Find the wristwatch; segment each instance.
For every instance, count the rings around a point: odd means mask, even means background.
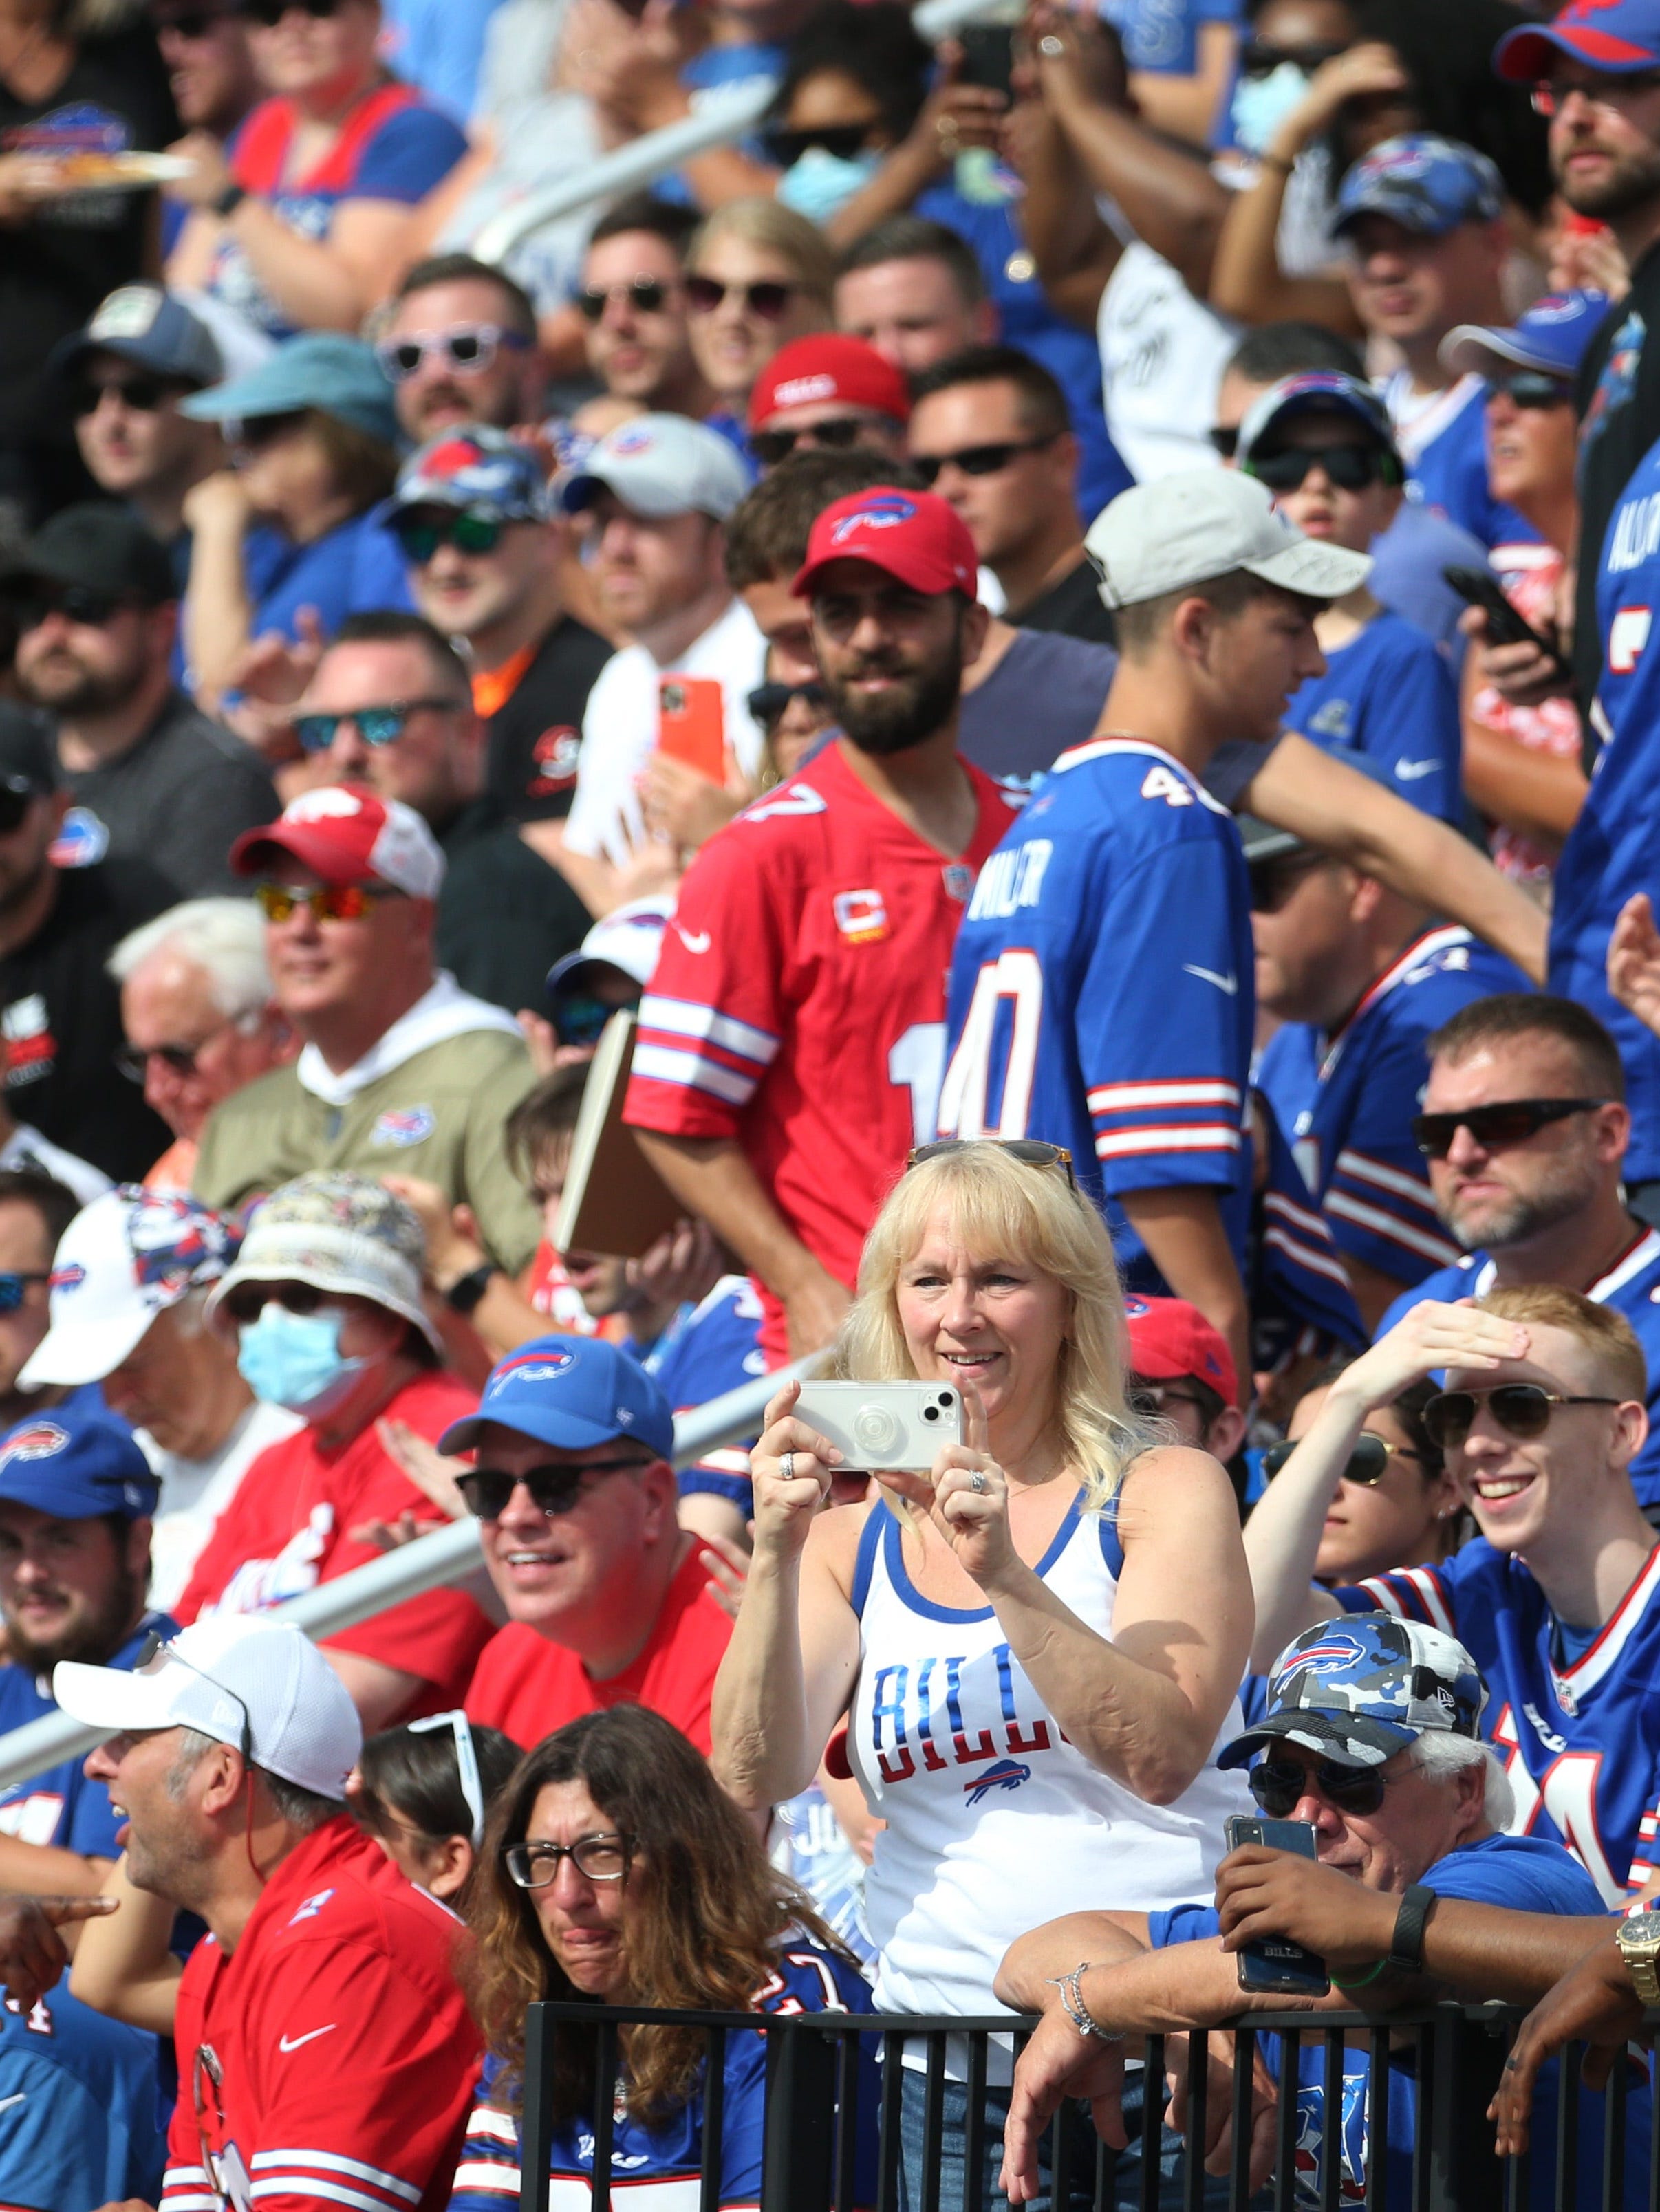
[[[494,1262],[488,1261],[461,1277],[443,1293],[447,1304],[456,1313],[465,1317],[471,1315],[480,1303],[491,1279],[501,1271]]]
[[[1430,1914],[1438,1900],[1437,1893],[1416,1882],[1405,1890],[1397,1913],[1393,1937],[1386,1963],[1393,1970],[1412,1973],[1422,1972],[1424,1964],[1423,1948],[1426,1928]]]
[[[247,196],[246,189],[234,179],[226,185],[211,204],[211,211],[221,219],[228,219]]]
[[[1616,1941],[1634,1990],[1645,2009],[1660,2006],[1660,1911],[1646,1909],[1620,1922],[1615,1929]]]

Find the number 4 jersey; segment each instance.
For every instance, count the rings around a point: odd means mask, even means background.
[[[979,869],[1010,823],[1017,803],[965,763],[978,807],[972,842],[955,861],[929,845],[866,787],[843,759],[841,740],[750,807],[704,848],[686,875],[640,1016],[625,1118],[631,1126],[679,1137],[735,1139],[794,1232],[831,1274],[851,1287],[866,1232],[912,1146],[933,1135],[944,1048],[946,984],[956,931]],[[786,1333],[780,1304],[763,1285],[763,1346],[775,1363],[786,1354]]]
[[[1156,1187],[1207,1186],[1215,1190],[1237,1257],[1242,1261],[1250,1191],[1241,1124],[1255,1018],[1248,874],[1233,819],[1174,757],[1146,740],[1104,737],[1067,751],[982,872],[958,937],[952,972],[948,1061],[939,1124],[945,1134],[1039,1137],[1068,1147],[1080,1184],[1104,1204],[1129,1287],[1157,1292],[1164,1287],[1116,1201],[1121,1193]]]

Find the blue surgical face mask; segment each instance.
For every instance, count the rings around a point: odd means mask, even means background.
[[[307,1316],[295,1315],[271,1298],[254,1322],[240,1328],[237,1364],[243,1376],[259,1400],[282,1406],[313,1421],[322,1419],[341,1403],[368,1363],[362,1357],[348,1358],[340,1353],[339,1340],[345,1316],[337,1310],[325,1309]]]
[[[1230,115],[1233,141],[1239,148],[1258,155],[1266,151],[1280,123],[1299,104],[1310,88],[1310,77],[1290,58],[1281,62],[1264,78],[1241,77],[1232,96]]]
[[[837,213],[874,175],[886,156],[879,150],[867,149],[850,158],[832,155],[824,147],[809,147],[782,176],[776,189],[776,199],[818,224]]]

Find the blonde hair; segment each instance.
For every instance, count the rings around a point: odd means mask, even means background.
[[[1518,1323],[1532,1322],[1561,1329],[1584,1344],[1603,1368],[1624,1400],[1646,1403],[1648,1378],[1645,1356],[1631,1325],[1622,1314],[1561,1285],[1534,1283],[1493,1290],[1476,1301],[1481,1310]]]
[[[1098,1512],[1110,1505],[1132,1460],[1158,1440],[1156,1430],[1131,1412],[1126,1392],[1126,1330],[1122,1292],[1111,1243],[1101,1214],[1059,1169],[1022,1163],[992,1140],[936,1156],[906,1172],[891,1192],[866,1241],[859,1273],[858,1294],[837,1341],[837,1370],[850,1380],[914,1380],[916,1371],[900,1323],[897,1295],[900,1273],[916,1252],[935,1210],[949,1209],[956,1235],[977,1252],[1024,1261],[1060,1284],[1067,1294],[1068,1313],[1055,1370],[1054,1424],[1082,1481],[1086,1507]]]
[[[830,312],[836,272],[834,252],[822,231],[809,219],[771,198],[754,197],[729,202],[712,213],[694,234],[685,259],[689,273],[697,274],[707,249],[728,235],[777,255],[789,264],[803,292]]]

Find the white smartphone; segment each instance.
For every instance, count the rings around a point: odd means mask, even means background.
[[[844,1468],[856,1471],[929,1471],[941,1446],[963,1441],[962,1398],[956,1387],[918,1381],[883,1383],[849,1382],[809,1382],[803,1386],[793,1416],[816,1430],[844,1455]]]

